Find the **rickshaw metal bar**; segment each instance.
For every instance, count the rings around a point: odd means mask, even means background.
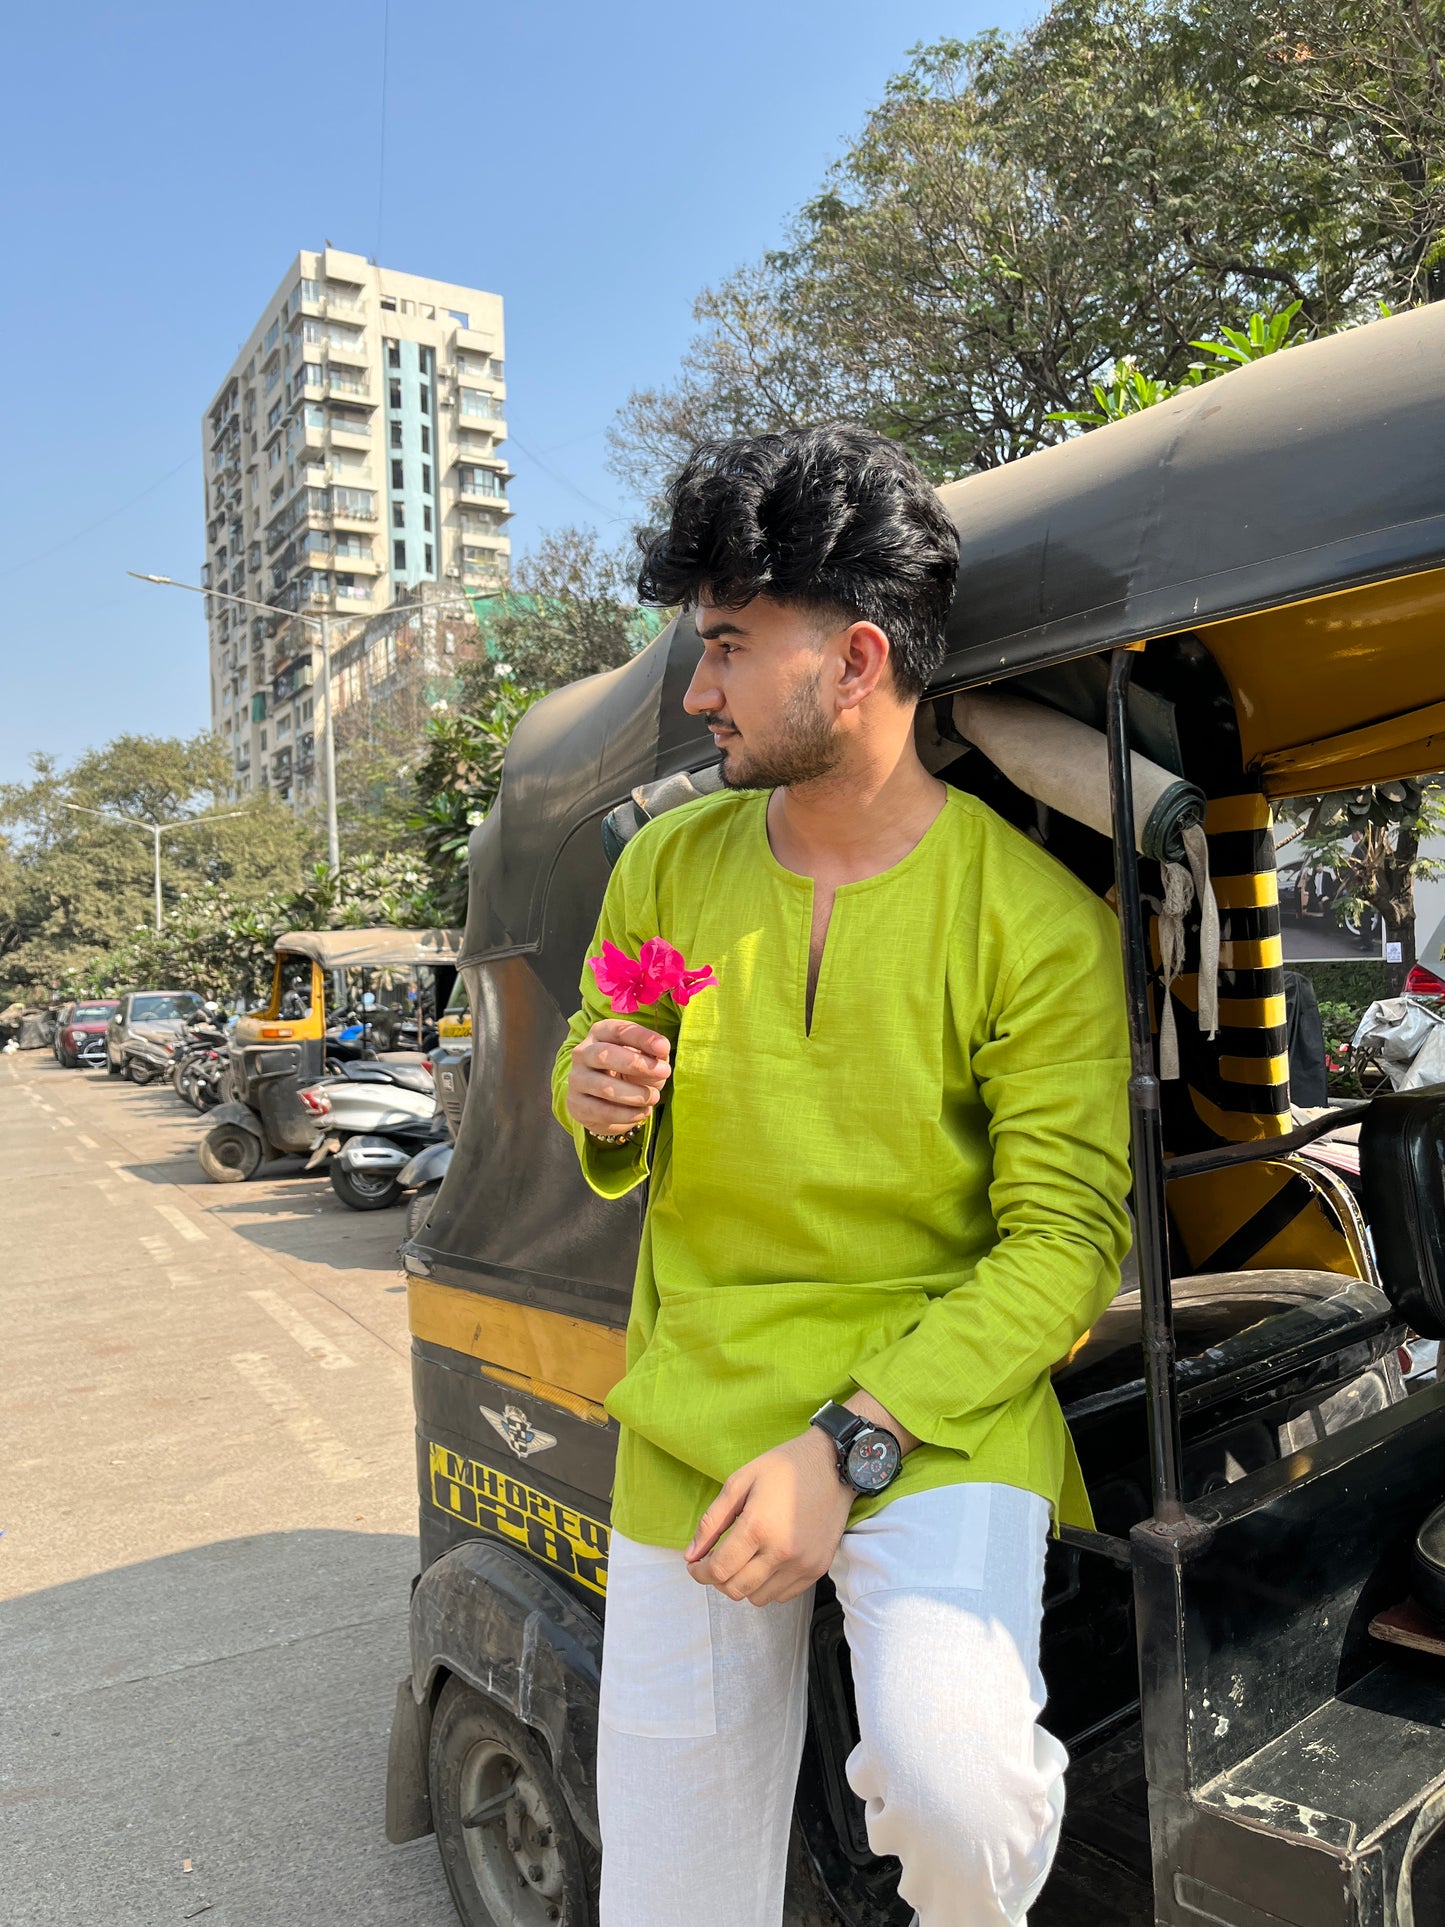
[[[1160,1086],[1155,1067],[1149,1006],[1148,952],[1138,872],[1131,758],[1128,737],[1128,696],[1135,650],[1123,645],[1111,654],[1107,703],[1107,733],[1117,905],[1120,920],[1131,1064],[1128,1088],[1133,1172],[1134,1240],[1139,1272],[1153,1506],[1155,1520],[1172,1523],[1182,1518],[1182,1453],[1175,1373],[1175,1349],[1164,1196],[1164,1164]]]
[[[1164,1159],[1166,1179],[1183,1178],[1251,1162],[1283,1157],[1358,1120],[1370,1107],[1366,1100],[1335,1108],[1329,1116],[1315,1119],[1280,1136],[1227,1145]]]

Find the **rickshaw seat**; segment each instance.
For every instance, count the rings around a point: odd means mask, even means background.
[[[1328,1271],[1279,1269],[1213,1273],[1174,1278],[1172,1288],[1180,1392],[1200,1404],[1211,1403],[1208,1387],[1218,1383],[1220,1397],[1239,1371],[1322,1341],[1330,1347],[1388,1329],[1395,1317],[1382,1290],[1353,1276]],[[1138,1289],[1122,1289],[1074,1353],[1052,1376],[1065,1413],[1136,1394],[1144,1373]]]

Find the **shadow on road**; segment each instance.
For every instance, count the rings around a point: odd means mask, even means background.
[[[382,1834],[386,1743],[397,1680],[407,1671],[406,1614],[417,1549],[410,1536],[305,1529],[226,1540],[55,1586],[0,1604],[0,1686],[7,1709],[7,1797],[0,1805],[7,1920],[136,1927],[203,1916],[208,1927],[395,1927],[455,1927],[433,1840],[392,1849]]]

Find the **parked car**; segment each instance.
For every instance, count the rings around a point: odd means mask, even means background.
[[[122,995],[106,1026],[107,1070],[111,1076],[131,1075],[140,1083],[166,1070],[186,1021],[202,1014],[204,1001],[198,993],[187,991],[139,990]]]
[[[105,1039],[109,1021],[119,1008],[117,999],[75,1001],[63,1005],[58,1015],[53,1050],[58,1061],[64,1068],[75,1068],[83,1064],[98,1068],[105,1058]]]

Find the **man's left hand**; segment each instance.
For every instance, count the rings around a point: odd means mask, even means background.
[[[820,1430],[813,1428],[747,1463],[730,1477],[703,1518],[685,1556],[692,1576],[700,1583],[713,1586],[730,1598],[760,1605],[787,1601],[801,1594],[829,1569],[846,1526],[855,1493],[839,1480],[835,1446]]]

